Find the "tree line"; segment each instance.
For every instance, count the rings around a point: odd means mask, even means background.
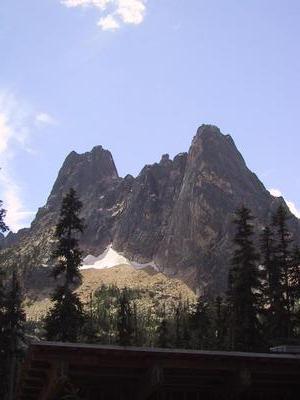
[[[82,280],[79,268],[82,262],[82,254],[78,246],[78,234],[83,233],[84,223],[79,217],[81,204],[72,188],[63,201],[60,218],[56,230],[57,246],[54,252],[54,257],[58,262],[54,269],[54,276],[65,274],[65,284],[57,288],[53,296],[54,305],[46,317],[45,324],[48,339],[75,341],[84,326],[87,337],[91,340],[129,345],[156,345],[164,347],[173,347],[251,351],[266,351],[273,345],[298,341],[300,334],[300,249],[294,241],[288,227],[289,214],[284,205],[280,205],[270,219],[269,226],[258,229],[250,210],[243,205],[236,211],[234,219],[235,230],[232,255],[229,268],[227,293],[214,299],[201,297],[196,305],[181,303],[174,306],[174,310],[156,310],[152,318],[144,311],[144,315],[138,310],[131,293],[127,288],[119,292],[117,288],[103,289],[85,313],[78,296],[72,289],[72,283]],[[115,325],[111,332],[103,335],[99,334],[107,324],[107,317],[115,295],[118,306],[114,316]],[[103,308],[99,306],[103,293],[109,300]],[[83,324],[84,319],[89,324]]]
[[[214,298],[201,295],[196,304],[187,303],[183,298],[169,310],[162,304],[154,309],[148,310],[139,306],[140,291],[127,288],[121,289],[115,286],[102,286],[92,295],[88,304],[83,304],[74,289],[81,281],[80,267],[83,261],[83,255],[79,245],[79,239],[85,228],[83,220],[80,216],[82,205],[74,190],[70,190],[63,199],[55,234],[56,241],[52,256],[53,265],[52,274],[54,278],[62,277],[52,296],[52,306],[41,324],[41,339],[68,342],[79,342],[106,344],[116,344],[124,346],[153,346],[169,348],[182,348],[204,350],[268,351],[271,346],[282,344],[299,343],[300,337],[300,251],[289,230],[289,214],[284,205],[280,205],[270,219],[268,227],[258,227],[250,210],[244,206],[236,210],[234,219],[235,231],[232,247],[232,255],[229,267],[227,292]],[[13,399],[13,390],[25,344],[26,328],[21,292],[17,271],[13,271],[9,280],[0,274],[0,389],[3,399]],[[0,228],[3,233],[8,229],[4,222],[5,213],[0,202]]]
[[[0,267],[0,399],[14,400],[15,396],[15,389],[19,370],[19,366],[25,352],[25,313],[22,304],[22,293],[18,277],[16,267],[12,272],[10,279],[6,279],[4,272]],[[4,233],[8,231],[8,227],[4,221],[6,213],[2,206],[2,201],[0,201],[0,233]]]
[[[298,342],[300,337],[300,251],[298,245],[294,241],[288,227],[289,212],[281,204],[271,218],[270,223],[259,232],[255,233],[252,212],[244,206],[237,210],[235,219],[236,231],[234,239],[234,250],[228,280],[228,290],[226,298],[229,325],[228,330],[228,347],[232,349],[253,351],[257,349],[264,348],[274,345]],[[259,243],[256,247],[255,236]]]

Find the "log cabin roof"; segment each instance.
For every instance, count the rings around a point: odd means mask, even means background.
[[[104,399],[120,400],[133,399],[198,399],[203,395],[207,398],[232,398],[232,392],[239,399],[295,399],[299,397],[300,389],[300,355],[231,352],[217,351],[201,351],[149,348],[126,347],[50,342],[39,342],[31,345],[22,369],[17,400],[53,400],[62,399],[65,394],[71,392],[76,398],[85,400]]]

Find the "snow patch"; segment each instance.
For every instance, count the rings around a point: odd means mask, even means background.
[[[84,258],[83,263],[81,269],[88,269],[92,268],[97,269],[102,269],[111,268],[115,266],[123,264],[130,265],[130,262],[123,256],[114,250],[111,245],[102,253],[102,254],[97,257],[90,255]]]
[[[151,267],[158,271],[160,271],[156,265],[153,261],[146,263],[138,263],[133,261],[129,261],[126,257],[114,250],[110,244],[107,249],[100,255],[96,257],[92,255],[89,255],[84,258],[83,263],[80,269],[82,270],[94,268],[92,269],[105,269],[110,268],[121,265],[129,265],[133,267],[138,270],[138,269],[142,269],[147,267]]]

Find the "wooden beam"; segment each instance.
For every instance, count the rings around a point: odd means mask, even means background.
[[[278,356],[270,355],[216,352],[198,352],[174,350],[126,348],[73,344],[42,343],[32,345],[23,370],[18,400],[49,400],[60,391],[64,390],[66,383],[74,383],[83,387],[92,386],[90,390],[94,393],[93,386],[106,390],[113,385],[120,393],[123,389],[117,388],[116,382],[121,382],[124,389],[137,392],[137,396],[128,396],[135,399],[144,400],[153,397],[168,385],[174,389],[180,385],[186,392],[188,386],[194,390],[206,391],[210,397],[212,392],[219,391],[221,399],[227,392],[248,399],[251,393],[259,393],[260,387],[265,394],[273,387],[276,397],[290,387],[296,392],[300,385],[300,356]],[[127,398],[124,391],[123,399]]]
[[[44,387],[40,396],[38,400],[50,400],[56,396],[63,387],[68,378],[68,365],[66,362],[56,361],[51,367],[49,373],[47,377],[47,383]]]
[[[164,372],[162,368],[158,365],[154,365],[156,366],[151,367],[142,377],[138,386],[137,396],[137,400],[146,400],[150,398],[154,393],[158,391],[159,388],[163,386],[164,380]]]

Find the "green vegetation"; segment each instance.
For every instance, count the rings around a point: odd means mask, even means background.
[[[15,267],[10,277],[8,277],[0,267],[0,399],[13,400],[15,397],[15,392],[19,366],[24,354],[25,346],[25,314],[22,306],[23,300],[18,276]],[[4,232],[8,231],[8,227],[4,224],[5,211],[2,207],[2,203],[0,200],[0,232]]]
[[[255,249],[253,240],[254,232],[254,228],[252,224],[253,218],[249,209],[243,206],[236,213],[236,217],[234,223],[236,226],[236,232],[234,238],[234,250],[231,262],[232,265],[229,271],[228,284],[227,303],[229,314],[229,327],[228,331],[229,335],[229,348],[239,350],[253,351],[259,346],[260,338],[260,328],[258,318],[258,313],[260,302],[261,291],[258,264],[259,257]]]
[[[223,298],[219,296],[215,298],[201,296],[196,304],[180,299],[171,303],[157,302],[150,304],[144,301],[145,295],[143,290],[126,288],[121,289],[114,285],[103,285],[94,292],[84,310],[77,295],[70,289],[73,282],[80,279],[79,266],[81,262],[81,253],[72,232],[82,232],[83,224],[78,216],[80,205],[73,190],[66,203],[66,197],[63,203],[60,220],[56,232],[58,243],[53,255],[60,261],[54,270],[56,274],[65,274],[65,285],[57,289],[53,298],[54,306],[46,318],[46,337],[64,341],[77,341],[104,344],[115,344],[127,346],[149,346],[209,350],[267,351],[271,345],[294,342],[300,339],[300,249],[293,244],[292,237],[288,229],[288,213],[282,205],[271,218],[270,225],[259,232],[250,210],[243,206],[236,211],[234,220],[235,230],[231,263],[228,276],[228,289]]]
[[[64,198],[62,203],[59,220],[56,227],[55,236],[57,242],[52,255],[55,261],[55,265],[53,269],[53,275],[55,278],[61,275],[64,275],[64,284],[57,287],[52,297],[54,305],[47,315],[45,321],[46,336],[48,340],[65,341],[75,342],[78,339],[80,330],[84,321],[83,307],[78,295],[72,290],[72,285],[77,282],[81,282],[81,276],[79,268],[82,263],[82,253],[78,246],[78,240],[76,235],[83,232],[84,228],[83,221],[78,217],[82,207],[82,204],[77,197],[75,191],[71,188]]]
[[[52,253],[54,262],[53,273],[54,277],[60,277],[62,284],[58,285],[52,297],[53,306],[43,321],[29,321],[25,324],[22,295],[16,269],[7,277],[0,268],[0,397],[9,400],[14,398],[14,389],[19,365],[23,355],[26,340],[32,337],[49,340],[137,346],[210,350],[267,351],[271,345],[294,343],[300,341],[300,249],[295,244],[289,230],[288,213],[282,205],[272,217],[268,226],[263,229],[257,226],[250,210],[243,206],[236,211],[234,221],[235,231],[231,261],[228,277],[228,290],[223,297],[219,296],[215,298],[200,296],[197,302],[192,302],[179,298],[168,301],[162,296],[159,301],[150,290],[149,294],[145,288],[120,288],[115,285],[103,285],[92,293],[87,304],[83,305],[74,288],[82,280],[79,268],[82,263],[82,255],[79,245],[79,234],[83,233],[84,225],[80,216],[81,204],[72,188],[63,199],[61,210],[55,233],[56,242]],[[4,222],[5,212],[0,201],[0,229],[3,233],[8,229]],[[145,302],[145,294],[149,298]]]
[[[127,288],[121,289],[113,285],[110,286],[102,285],[95,293],[91,299],[86,311],[86,323],[81,340],[92,343],[111,344],[116,344],[124,346],[145,346],[176,347],[176,345],[183,336],[184,328],[183,321],[188,318],[192,308],[187,302],[181,301],[175,303],[166,312],[165,308],[158,304],[156,308],[147,309],[144,300],[144,293],[141,291]]]

